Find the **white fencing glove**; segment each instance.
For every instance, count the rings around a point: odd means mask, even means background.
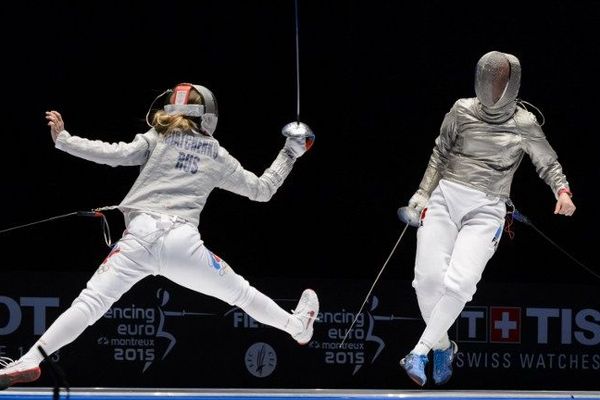
[[[414,227],[418,227],[420,222],[422,210],[423,210],[428,201],[429,197],[421,188],[409,199],[408,206],[402,207],[397,210],[397,214],[400,220],[409,225]]]
[[[295,159],[300,157],[307,151],[311,148],[314,142],[314,134],[313,136],[304,138],[296,137],[288,137],[285,142],[284,149],[290,157]]]
[[[426,205],[429,199],[429,195],[426,194],[422,189],[418,189],[413,195],[410,199],[408,203],[408,207],[416,209],[418,211],[419,215],[423,209]]]

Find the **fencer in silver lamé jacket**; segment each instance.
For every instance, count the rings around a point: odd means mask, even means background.
[[[560,189],[569,187],[567,180],[557,159],[557,155],[548,142],[534,115],[528,111],[518,106],[513,116],[500,123],[489,123],[482,120],[483,111],[477,97],[458,100],[445,116],[424,176],[418,189],[429,196],[442,178],[479,190],[489,195],[508,200],[514,174],[525,154],[529,156],[535,167],[539,176],[549,185],[557,198]]]
[[[260,177],[247,170],[212,137],[196,132],[174,132],[168,135],[158,134],[154,128],[143,134],[139,134],[130,142],[109,143],[73,136],[64,130],[57,137],[55,147],[72,155],[91,161],[112,166],[141,166],[140,173],[130,190],[118,207],[124,214],[127,224],[131,212],[141,211],[150,212],[179,217],[194,225],[199,225],[200,214],[210,193],[217,187],[249,198],[255,201],[268,201],[282,184],[292,169],[295,159],[284,147],[279,153],[273,162]]]

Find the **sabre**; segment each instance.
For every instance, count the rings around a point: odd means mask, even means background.
[[[286,124],[282,130],[282,135],[286,137],[292,137],[302,139],[308,138],[306,139],[314,140],[315,136],[310,127],[300,121],[300,60],[299,37],[299,21],[298,0],[294,0],[295,40],[296,87],[296,121]]]
[[[419,214],[416,209],[409,207],[402,207],[397,212],[398,216],[405,224],[405,225],[399,237],[376,277],[358,311],[354,316],[353,320],[349,328],[346,332],[339,347],[341,348],[344,344],[351,331],[368,300],[387,265],[406,232],[409,226],[418,226]]]
[[[600,279],[600,274],[582,263],[560,246],[551,239],[532,223],[530,219],[517,210],[515,208],[512,212],[512,218],[530,227],[546,240],[568,257],[574,262],[578,265],[597,278]]]

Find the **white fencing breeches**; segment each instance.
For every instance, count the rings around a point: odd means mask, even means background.
[[[504,201],[454,182],[442,180],[433,192],[421,216],[421,224],[417,232],[417,247],[413,285],[416,291],[419,307],[427,327],[420,341],[430,349],[447,335],[447,331],[459,315],[466,303],[471,300],[487,263],[495,252],[503,230],[506,207]]]
[[[293,335],[302,330],[301,322],[282,309],[272,300],[254,288],[241,276],[235,273],[226,262],[211,252],[204,246],[197,228],[173,217],[138,213],[131,220],[124,234],[88,282],[86,287],[74,301],[71,307],[59,317],[25,356],[35,358],[38,362],[42,359],[36,349],[41,344],[49,355],[72,341],[105,314],[112,305],[137,282],[150,275],[161,275],[180,285],[195,291],[214,297],[241,308],[257,321],[283,330]]]

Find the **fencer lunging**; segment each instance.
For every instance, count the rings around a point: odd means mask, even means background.
[[[309,343],[313,332],[313,323],[318,313],[319,305],[316,293],[310,289],[304,291],[293,314],[286,312],[271,299],[253,287],[224,261],[205,247],[198,231],[200,214],[211,191],[218,187],[257,201],[268,201],[286,179],[298,157],[302,156],[312,145],[312,138],[287,138],[283,147],[269,168],[259,177],[243,168],[239,162],[225,150],[213,136],[217,121],[217,104],[211,91],[201,85],[181,84],[171,90],[163,109],[154,113],[151,130],[136,136],[132,142],[106,143],[74,136],[65,131],[61,115],[54,110],[46,114],[56,148],[78,157],[98,163],[112,165],[141,165],[140,174],[129,192],[119,206],[125,217],[127,229],[71,306],[53,323],[32,348],[17,361],[0,360],[0,388],[37,379],[40,374],[39,364],[42,360],[38,345],[49,355],[73,341],[89,326],[93,324],[126,292],[136,283],[148,275],[161,275],[180,285],[239,307],[257,321],[287,332],[300,344]]]
[[[481,57],[477,64],[475,78],[475,98],[459,99],[445,116],[424,176],[417,191],[409,201],[409,206],[420,212],[413,286],[426,327],[416,346],[400,363],[412,380],[423,387],[427,380],[425,371],[429,352],[433,349],[433,379],[436,384],[446,383],[452,375],[452,364],[458,345],[449,339],[447,332],[465,306],[472,298],[487,263],[497,248],[503,229],[506,206],[513,176],[525,154],[530,157],[539,175],[550,187],[557,200],[554,213],[570,216],[575,210],[567,180],[557,159],[557,155],[548,142],[534,115],[518,105],[517,96],[520,84],[520,62],[514,55],[493,51]]]

